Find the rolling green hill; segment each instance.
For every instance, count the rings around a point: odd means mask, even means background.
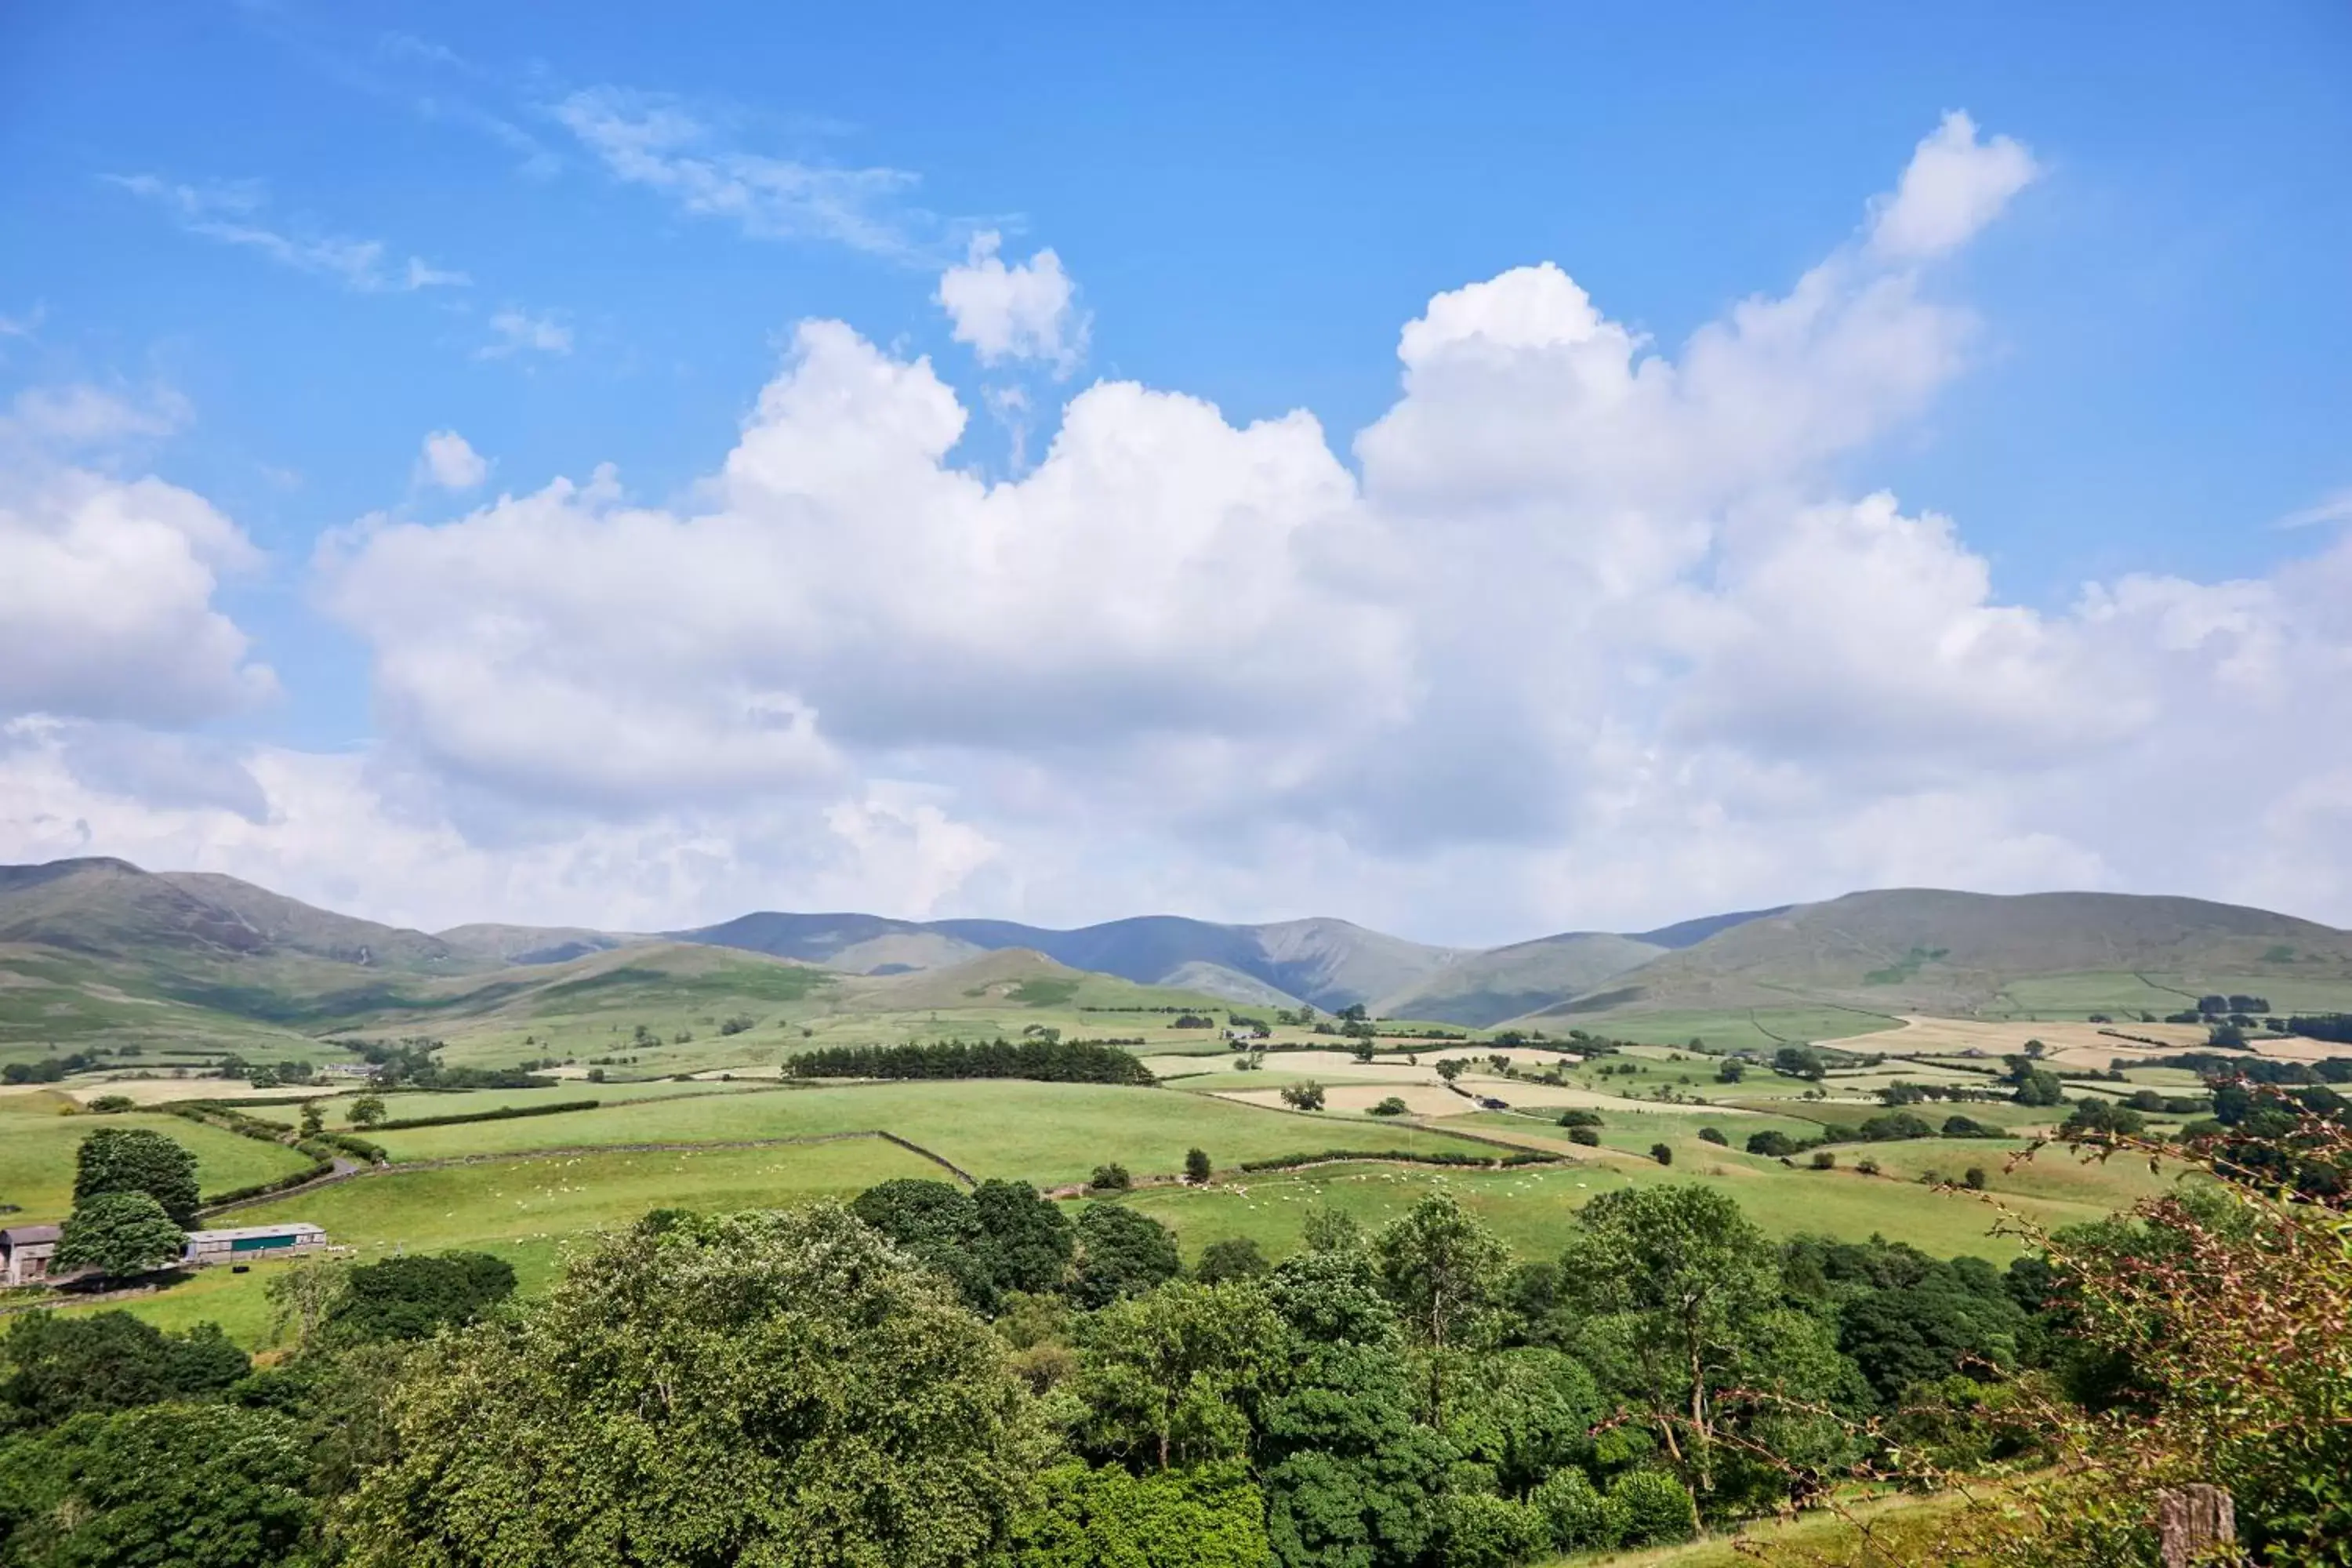
[[[1528,1016],[1530,1024],[1601,1028],[1654,1015],[1728,1018],[1823,1005],[1867,1015],[1921,1013],[1952,1016],[2082,1016],[2091,1011],[2170,1011],[2210,992],[2262,994],[2280,1010],[2352,1007],[2352,933],[2269,911],[2182,898],[2084,893],[1996,896],[1925,889],[1862,892],[1751,920]]]
[[[1553,936],[1465,956],[1435,971],[1417,984],[1381,999],[1377,1009],[1381,1015],[1488,1026],[1549,1005],[1559,998],[1586,991],[1656,959],[1668,951],[1665,947],[1612,933],[1591,932]]]

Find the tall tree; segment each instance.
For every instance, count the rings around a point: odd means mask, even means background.
[[[1101,1307],[1121,1297],[1139,1294],[1177,1277],[1181,1262],[1172,1233],[1151,1217],[1116,1204],[1093,1204],[1081,1213],[1076,1226],[1080,1251],[1070,1289],[1072,1300],[1087,1308]]]
[[[77,1207],[98,1195],[141,1192],[155,1199],[173,1222],[184,1230],[194,1226],[200,1201],[196,1155],[176,1141],[156,1131],[135,1128],[103,1128],[88,1134],[78,1148],[74,1201]]]
[[[156,1199],[144,1192],[106,1192],[78,1203],[64,1224],[51,1265],[59,1272],[91,1268],[110,1279],[128,1278],[166,1268],[182,1258],[186,1237]]]
[[[1096,1441],[1124,1458],[1142,1447],[1158,1468],[1244,1456],[1249,1437],[1248,1405],[1281,1357],[1284,1327],[1260,1288],[1252,1283],[1192,1284],[1171,1281],[1143,1295],[1110,1303],[1086,1321],[1081,1341],[1086,1358],[1082,1389],[1097,1415]]]
[[[1429,1351],[1429,1417],[1433,1425],[1443,1426],[1445,1366],[1450,1352],[1492,1309],[1510,1265],[1509,1250],[1484,1224],[1464,1209],[1450,1191],[1441,1186],[1375,1234],[1370,1247],[1383,1289],[1397,1307],[1404,1324]]]
[[[1594,1198],[1579,1215],[1579,1231],[1561,1264],[1561,1290],[1590,1315],[1580,1348],[1618,1374],[1646,1405],[1662,1444],[1694,1474],[1701,1492],[1710,1489],[1717,1397],[1759,1320],[1776,1306],[1781,1280],[1778,1254],[1728,1195],[1707,1186],[1678,1184],[1612,1191]]]
[[[843,1563],[857,1568],[936,1568],[975,1562],[1004,1544],[1014,1508],[1041,1454],[1001,1342],[945,1289],[842,1207],[824,1204],[800,1212],[679,1217],[660,1232],[616,1236],[574,1265],[545,1303],[514,1322],[489,1321],[429,1347],[394,1404],[396,1458],[369,1473],[343,1508],[341,1528],[354,1568],[446,1568],[494,1563],[507,1568],[630,1563]]]

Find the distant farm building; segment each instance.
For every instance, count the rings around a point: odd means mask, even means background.
[[[58,1225],[20,1225],[0,1229],[0,1281],[10,1287],[39,1282],[48,1276],[50,1260],[61,1234]]]
[[[322,1226],[306,1221],[269,1226],[192,1231],[187,1234],[183,1260],[184,1266],[203,1266],[230,1262],[241,1263],[268,1258],[310,1254],[324,1248],[328,1237]]]

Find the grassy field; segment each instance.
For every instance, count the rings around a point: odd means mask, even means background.
[[[1743,1146],[1749,1136],[1771,1129],[1793,1138],[1811,1138],[1821,1135],[1821,1124],[1791,1116],[1727,1115],[1698,1110],[1611,1115],[1603,1111],[1603,1124],[1595,1130],[1603,1147],[1644,1155],[1655,1142],[1664,1142],[1678,1148],[1686,1143],[1697,1149],[1711,1148],[1696,1136],[1702,1128],[1712,1127],[1724,1133],[1734,1149]],[[1438,1125],[1512,1136],[1529,1134],[1553,1139],[1565,1138],[1565,1129],[1556,1126],[1556,1115],[1538,1119],[1504,1112],[1481,1112],[1469,1116],[1446,1119]]]
[[[2252,973],[2181,974],[2095,972],[2024,977],[2011,981],[2003,989],[1999,1006],[1985,1009],[1986,1016],[2022,1018],[2082,1018],[2095,1011],[2119,1016],[2150,1011],[2160,1017],[2191,1005],[2207,994],[2259,995],[2271,1002],[2273,1014],[2352,1011],[2352,983],[2332,964],[2314,965],[2310,973],[2298,973],[2292,963]]]
[[[1936,1555],[1942,1523],[1962,1504],[1952,1496],[1920,1497],[1899,1494],[1849,1500],[1841,1511],[1817,1510],[1792,1520],[1765,1520],[1748,1524],[1734,1533],[1685,1544],[1609,1553],[1587,1553],[1553,1560],[1549,1568],[1751,1568],[1758,1564],[1785,1564],[1808,1568],[1892,1568],[1916,1563],[1921,1568],[1944,1561]]]
[[[552,1088],[400,1093],[383,1095],[388,1119],[396,1120],[475,1113],[487,1110],[593,1100],[603,1105],[637,1104],[648,1100],[756,1091],[776,1092],[780,1087],[772,1080],[744,1079],[730,1083],[711,1080],[590,1083],[583,1079],[566,1080]],[[243,1113],[292,1126],[299,1118],[301,1101],[294,1100],[237,1103]],[[327,1098],[324,1104],[330,1127],[343,1127],[351,1101],[364,1090],[352,1087]]]
[[[535,1294],[554,1278],[566,1248],[585,1233],[625,1226],[656,1206],[688,1207],[714,1212],[788,1205],[821,1196],[848,1198],[869,1185],[899,1176],[941,1177],[940,1167],[881,1139],[847,1139],[809,1145],[533,1158],[468,1166],[373,1174],[237,1213],[236,1223],[252,1226],[303,1219],[324,1226],[334,1242],[364,1262],[399,1251],[484,1250],[504,1257],[516,1267],[523,1291]],[[212,1268],[126,1307],[162,1328],[181,1329],[209,1318],[249,1349],[265,1343],[268,1313],[263,1292],[276,1265],[261,1265],[244,1276]]]
[[[1187,1150],[1201,1146],[1223,1168],[1252,1159],[1343,1146],[1362,1147],[1372,1134],[1361,1120],[1271,1110],[1160,1089],[990,1080],[879,1084],[653,1101],[591,1111],[385,1133],[381,1141],[395,1160],[410,1161],[562,1147],[660,1142],[700,1142],[881,1129],[905,1137],[976,1173],[1056,1184],[1083,1180],[1100,1163],[1118,1160],[1139,1175],[1181,1171]],[[1380,1128],[1376,1145],[1486,1153],[1493,1151],[1440,1133]]]
[[[2013,1173],[2001,1168],[2014,1143],[1969,1141],[1871,1146],[1887,1173],[1874,1178],[1852,1169],[1853,1154],[1841,1154],[1842,1168],[1823,1173],[1712,1147],[1692,1139],[1673,1141],[1676,1162],[1669,1168],[1612,1152],[1568,1164],[1490,1172],[1432,1172],[1402,1166],[1349,1165],[1253,1177],[1207,1189],[1150,1189],[1124,1200],[1175,1227],[1188,1255],[1225,1237],[1248,1237],[1276,1257],[1297,1247],[1307,1212],[1325,1205],[1373,1226],[1402,1211],[1439,1183],[1456,1194],[1526,1257],[1549,1256],[1563,1246],[1575,1210],[1599,1193],[1619,1187],[1676,1181],[1698,1181],[1730,1192],[1755,1223],[1776,1237],[1818,1233],[1854,1240],[1880,1234],[1938,1256],[1974,1255],[2003,1262],[2021,1251],[2015,1237],[1992,1234],[1999,1215],[1983,1199],[1930,1189],[1915,1179],[1915,1169],[1935,1164],[1955,1178],[1971,1163],[1987,1167],[1990,1193],[2035,1222],[2054,1226],[2099,1218],[2163,1184],[2142,1165],[2080,1166],[2056,1150]],[[1890,1150],[1918,1152],[1889,1159]]]
[[[1782,1045],[1843,1040],[1899,1026],[1899,1019],[1882,1014],[1827,1005],[1730,1010],[1664,1010],[1654,1012],[1597,1013],[1585,1016],[1549,1013],[1532,1021],[1555,1036],[1575,1026],[1597,1036],[1667,1046],[1683,1046],[1696,1037],[1709,1052],[1753,1049],[1769,1051]]]
[[[0,1203],[14,1204],[23,1212],[7,1217],[29,1222],[60,1220],[70,1208],[76,1151],[84,1136],[101,1127],[148,1128],[172,1137],[196,1153],[201,1189],[213,1194],[303,1170],[310,1163],[297,1152],[166,1115],[130,1113],[104,1117],[58,1114],[58,1097],[45,1095],[0,1096]]]

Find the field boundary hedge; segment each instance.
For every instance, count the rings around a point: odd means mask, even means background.
[[[1566,1156],[1546,1152],[1521,1149],[1508,1155],[1493,1157],[1450,1152],[1333,1150],[1291,1154],[1243,1162],[1238,1168],[1244,1173],[1295,1170],[1316,1164],[1370,1162],[1415,1163],[1452,1168],[1490,1169],[1511,1168],[1533,1164],[1566,1163]]]
[[[517,1119],[595,1110],[605,1103],[594,1099],[535,1105],[514,1106],[467,1113],[396,1119],[375,1123],[368,1130],[379,1133],[423,1128]],[[694,1098],[688,1095],[665,1098]]]

